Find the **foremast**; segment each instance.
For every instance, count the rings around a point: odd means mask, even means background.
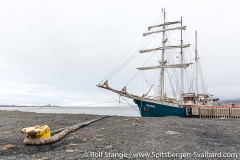
[[[181,103],[183,107],[183,100],[184,86],[184,68],[181,68]],[[181,48],[180,56],[181,54],[180,58],[181,56],[181,64],[183,64],[184,57],[183,54],[183,48]],[[183,31],[181,28],[181,47],[183,44]],[[180,20],[181,27],[182,29],[182,16],[181,18],[181,22]]]
[[[165,39],[166,30],[165,32],[166,27],[165,22],[166,24],[166,14],[165,9],[162,9],[163,15],[164,13],[163,29],[162,44],[163,48],[162,53],[162,57],[161,64],[163,67],[161,69],[160,84],[161,88],[160,86],[161,92],[159,93],[161,93],[160,97],[164,97],[164,88],[165,88],[164,86],[165,82],[164,84],[165,76],[165,67],[164,69],[166,61],[165,60],[165,46],[167,39]]]

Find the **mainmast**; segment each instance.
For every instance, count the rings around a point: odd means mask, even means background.
[[[196,71],[196,93],[197,95],[199,91],[198,90],[198,57],[197,44],[197,31],[195,31],[195,57]]]
[[[165,26],[166,20],[166,14],[165,9],[166,8],[162,9],[162,11],[164,15],[163,30],[162,45],[163,46],[162,55],[161,64],[162,68],[161,69],[160,84],[161,88],[160,86],[161,92],[159,93],[161,93],[160,97],[163,98],[164,98],[164,86],[165,70],[164,66],[165,64],[165,45],[167,40],[165,38],[165,34],[166,30],[165,32],[166,24]]]
[[[184,68],[181,68],[181,101],[183,105],[183,100],[184,86]],[[183,64],[183,48],[181,48],[180,56],[181,60],[181,64]],[[183,31],[181,28],[181,47],[183,44]],[[180,20],[181,26],[182,29],[182,16],[181,18],[181,22]]]

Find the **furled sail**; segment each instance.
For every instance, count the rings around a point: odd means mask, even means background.
[[[165,26],[169,25],[176,24],[180,23],[180,21],[176,21],[172,22],[166,22],[162,24],[158,25],[156,25],[148,27],[148,30],[152,29],[152,28]]]
[[[186,26],[182,26],[184,27],[179,27],[167,29],[160,30],[151,32],[143,33],[143,36],[150,35],[151,34],[158,33],[166,31],[175,30],[179,29],[186,30]]]
[[[185,45],[172,46],[168,46],[160,47],[152,49],[141,50],[138,52],[142,53],[154,51],[159,50],[171,49],[178,48],[186,48],[190,46],[190,44],[187,44]]]
[[[176,64],[164,65],[154,66],[144,67],[138,68],[136,69],[143,70],[155,69],[162,68],[185,68],[194,63],[186,63],[184,64]]]

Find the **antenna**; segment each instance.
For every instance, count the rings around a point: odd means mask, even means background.
[[[162,7],[162,13],[165,13],[165,8]]]

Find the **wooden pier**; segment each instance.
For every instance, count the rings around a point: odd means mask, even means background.
[[[210,107],[212,108],[198,108],[199,117],[202,118],[240,118],[240,108],[233,108],[227,107],[223,108],[217,107],[219,108],[214,108]]]

